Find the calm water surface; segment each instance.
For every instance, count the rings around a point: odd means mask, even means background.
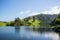
[[[44,32],[36,31],[37,29],[35,31],[31,28],[23,26],[19,27],[14,27],[8,26],[10,27],[0,27],[0,40],[59,40],[59,36],[56,32],[50,31],[52,32]]]

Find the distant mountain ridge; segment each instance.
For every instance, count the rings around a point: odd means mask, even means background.
[[[45,24],[45,25],[51,23],[57,16],[57,14],[52,14],[54,15],[48,14],[37,14],[39,15],[35,15],[31,17],[35,17],[40,20],[42,25]],[[29,18],[30,17],[32,16],[30,16],[26,18],[23,19],[27,21]]]

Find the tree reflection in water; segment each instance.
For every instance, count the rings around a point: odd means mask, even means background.
[[[32,31],[43,32],[49,32],[54,31],[50,28],[44,27],[38,26],[40,27],[31,26],[27,28],[28,30]]]
[[[20,32],[20,26],[15,26],[15,32],[18,33]]]
[[[55,39],[58,40],[59,38],[58,34],[56,32],[51,32],[51,31],[49,31],[48,29],[46,30],[46,29],[43,28],[43,29],[40,28],[35,28],[35,27],[22,27],[21,28],[18,26],[15,27],[15,31],[17,33],[17,38],[18,36],[22,38],[27,38],[28,39],[28,38],[34,39],[37,38],[37,39],[46,38],[47,40],[48,38],[54,39],[55,40]],[[21,32],[19,33],[19,32]],[[42,31],[41,31],[42,30]],[[48,31],[47,30],[48,30]],[[20,36],[19,35],[20,35]]]

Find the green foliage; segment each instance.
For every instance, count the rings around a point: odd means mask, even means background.
[[[49,28],[55,29],[59,24],[60,26],[60,14],[56,17],[58,18],[56,18],[50,23],[51,27]]]
[[[21,21],[21,26],[25,26],[26,22],[22,19],[23,20],[19,20]]]
[[[0,26],[6,26],[6,23],[2,22],[0,22]]]
[[[56,18],[57,21],[60,21],[60,18]]]
[[[38,19],[34,19],[34,21],[32,18],[28,20],[28,25],[31,26],[36,26],[34,27],[40,26],[40,21]]]
[[[14,21],[11,21],[10,24],[10,26],[14,26]]]
[[[29,19],[28,21],[28,25],[31,26],[33,22],[33,19]]]
[[[7,22],[7,26],[22,26],[23,25],[24,26],[25,25],[25,21],[20,19],[18,16],[17,19],[16,17],[14,21]]]
[[[34,19],[34,21],[32,17],[29,18],[28,21],[26,21],[22,19],[22,21],[18,16],[17,19],[16,17],[14,21],[10,21],[5,23],[1,23],[0,21],[0,26],[39,26],[40,25],[40,21],[38,19]]]
[[[14,26],[20,26],[21,22],[20,23],[20,18],[18,16],[16,19],[15,17]]]
[[[38,19],[34,19],[36,20],[32,23],[34,27],[35,26],[37,26],[35,27],[40,26],[40,21]]]
[[[10,21],[9,23],[8,21],[6,25],[9,26],[14,26],[14,21]]]

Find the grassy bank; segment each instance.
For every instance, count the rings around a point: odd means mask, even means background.
[[[0,26],[6,26],[6,23],[2,22],[0,22]]]

